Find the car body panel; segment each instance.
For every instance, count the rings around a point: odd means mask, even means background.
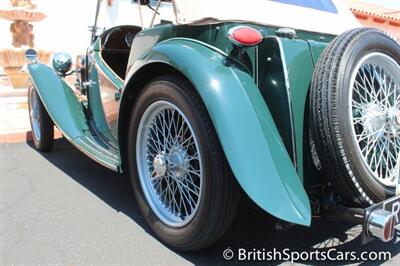
[[[27,66],[28,72],[46,109],[54,122],[57,126],[68,139],[73,139],[84,136],[84,131],[88,131],[89,129],[86,118],[82,110],[81,104],[67,83],[57,75],[53,69],[43,64],[37,63],[32,63]]]
[[[77,97],[70,86],[51,68],[43,64],[37,63],[32,63],[27,66],[28,72],[46,109],[54,123],[68,140],[84,153],[101,164],[115,171],[119,171],[120,161],[119,150],[112,143],[110,134],[105,130],[102,132],[98,129],[94,121],[88,119],[83,110],[82,104]]]
[[[99,51],[94,51],[89,56],[89,78],[91,86],[90,90],[89,97],[97,97],[90,102],[96,102],[95,106],[91,105],[92,112],[96,112],[97,115],[94,115],[94,118],[101,117],[103,127],[108,127],[113,134],[114,138],[118,138],[117,129],[118,101],[118,96],[123,86],[123,80],[118,77],[115,73],[110,70],[102,58]]]
[[[262,208],[276,217],[291,222],[304,225],[309,225],[311,220],[311,213],[309,200],[299,177],[283,143],[267,106],[252,77],[242,69],[234,66],[234,62],[230,61],[223,53],[211,48],[206,44],[188,39],[176,38],[159,43],[137,60],[128,73],[128,79],[135,79],[134,74],[148,64],[161,62],[170,65],[179,71],[189,79],[197,90],[208,111],[228,161],[235,176],[246,193]]]
[[[97,70],[100,68],[93,63],[89,63],[88,70],[88,78],[89,84],[88,91],[89,89],[88,97],[89,107],[96,125],[100,132],[105,132],[111,130],[106,117],[107,113],[104,109],[102,102],[101,91],[100,92],[101,81],[104,77],[102,72]],[[110,85],[112,91],[115,85]],[[90,62],[90,59],[87,60]]]
[[[297,161],[295,141],[295,134],[293,124],[293,118],[291,94],[287,72],[286,63],[284,59],[284,52],[282,48],[282,43],[281,39],[274,36],[267,36],[257,47],[258,58],[257,58],[256,79],[258,83],[258,87],[270,111],[283,142],[294,165],[297,169]]]
[[[85,55],[79,55],[75,70],[70,71],[71,56],[65,56],[68,60],[56,56],[52,66],[60,71],[54,71],[51,67],[38,63],[32,52],[26,69],[47,111],[55,124],[69,141],[88,156],[108,168],[121,173],[130,166],[128,150],[132,152],[138,147],[129,146],[132,121],[137,121],[134,110],[134,104],[140,104],[138,95],[148,88],[147,84],[165,75],[175,75],[187,80],[193,87],[192,93],[197,92],[208,113],[232,173],[243,190],[259,207],[279,219],[299,225],[310,226],[312,215],[325,215],[320,209],[339,211],[333,215],[343,219],[360,220],[358,209],[353,215],[351,208],[340,206],[343,202],[329,179],[325,177],[311,135],[309,95],[316,64],[322,53],[338,33],[359,25],[344,3],[340,3],[341,13],[331,1],[329,14],[325,13],[324,5],[297,3],[309,15],[326,17],[326,21],[341,21],[328,27],[291,16],[282,17],[280,11],[283,6],[292,14],[299,14],[300,9],[289,8],[294,4],[290,0],[258,1],[253,13],[242,12],[242,1],[219,3],[212,11],[202,1],[198,1],[204,8],[196,8],[191,1],[168,3],[165,7],[176,14],[176,21],[159,19],[160,25],[152,25],[158,13],[161,1],[157,2],[150,28],[146,28],[140,11],[141,26],[131,25],[131,17],[125,17],[128,24],[110,25],[126,20],[113,11],[131,8],[132,3],[116,4],[100,9],[102,1],[98,0],[95,22],[91,28],[91,44]],[[184,169],[187,160],[186,151],[179,151],[179,164],[165,162],[172,157],[172,152],[164,151],[145,159],[154,169],[147,171],[150,179],[163,178],[175,166]],[[239,27],[253,28],[261,38],[255,43],[238,42],[239,38],[235,34]],[[101,33],[97,23],[101,9],[106,12],[110,26]],[[65,77],[76,72],[75,85],[67,84]],[[57,68],[56,61],[68,66],[64,71]],[[366,226],[371,220],[365,211],[363,219]],[[233,8],[229,12],[223,10],[227,3]],[[151,137],[160,141],[160,136],[153,132]],[[176,118],[174,112],[169,118]],[[157,166],[163,169],[159,174]],[[187,15],[183,15],[186,6]],[[170,196],[175,197],[174,190]]]
[[[108,127],[116,140],[118,136],[117,132],[118,96],[124,84],[124,82],[107,64],[103,58],[101,52],[101,38],[99,37],[93,45],[91,50],[88,55],[89,79],[91,90],[90,96],[97,97],[95,106],[91,106],[92,112],[96,112],[97,115],[92,116],[96,119],[96,117],[102,117],[103,121],[101,121],[103,127],[105,126],[104,121],[105,120]]]
[[[121,148],[121,132],[126,134],[127,124],[120,121],[121,112],[126,102],[134,100],[125,94],[142,74],[141,70],[152,64],[163,64],[175,69],[187,78],[196,88],[208,111],[234,175],[246,193],[262,208],[278,218],[298,224],[309,225],[311,221],[311,212],[309,199],[306,192],[305,173],[310,173],[304,152],[307,147],[304,138],[307,95],[315,62],[326,45],[331,36],[304,32],[299,32],[297,39],[280,38],[275,35],[276,28],[257,25],[251,25],[263,34],[265,40],[257,46],[239,50],[228,39],[226,35],[230,28],[239,25],[239,21],[215,25],[192,26],[188,25],[160,25],[137,34],[129,58],[126,77],[124,81],[113,70],[102,57],[101,44],[101,36],[95,39],[86,56],[88,73],[87,88],[87,111],[83,111],[82,103],[78,100],[73,91],[51,68],[36,64],[30,64],[32,79],[42,80],[35,83],[39,90],[46,107],[53,104],[52,97],[60,98],[53,101],[64,103],[48,110],[56,124],[71,142],[92,158],[111,169],[122,172],[123,158]],[[70,116],[64,114],[68,104],[74,107],[75,111],[70,111]],[[55,86],[57,93],[49,92]],[[158,73],[146,73],[155,77]]]
[[[310,56],[308,41],[312,42],[319,49],[325,47],[334,36],[323,34],[298,31],[296,40],[276,37],[277,28],[237,22],[229,22],[217,24],[196,26],[182,25],[177,26],[170,24],[157,26],[139,33],[135,39],[128,66],[128,71],[136,61],[141,60],[153,46],[165,40],[180,36],[207,44],[212,49],[219,50],[232,60],[240,63],[253,78],[258,88],[266,101],[287,150],[302,180],[304,176],[303,163],[303,126],[305,110],[296,109],[293,115],[293,105],[304,105],[305,97],[309,88],[309,83],[311,79],[313,68],[313,62],[318,59],[319,53],[316,53],[316,60],[311,60],[306,56]],[[262,33],[265,40],[255,47],[249,47],[240,51],[231,43],[227,37],[229,29],[239,25],[252,26]],[[267,63],[269,57],[273,60]],[[129,78],[124,82],[129,84]],[[301,72],[304,67],[305,75]],[[302,95],[299,99],[295,97]]]
[[[297,165],[297,170],[299,175],[302,180],[304,179],[304,171],[303,167],[304,163],[303,154],[303,146],[308,144],[303,142],[304,136],[304,130],[308,130],[304,125],[305,113],[308,107],[306,105],[310,85],[314,69],[314,65],[312,60],[308,42],[303,40],[297,40],[281,39],[283,58],[287,72],[288,84],[290,92],[291,104],[293,116],[293,125],[295,134],[295,138]]]

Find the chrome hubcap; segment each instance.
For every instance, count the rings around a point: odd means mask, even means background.
[[[189,159],[185,151],[181,148],[173,148],[169,156],[169,168],[172,175],[176,178],[181,179],[187,175],[188,173],[190,165],[189,164]]]
[[[191,221],[197,211],[202,194],[202,188],[203,176],[201,156],[196,135],[186,117],[178,107],[166,101],[157,101],[149,106],[143,115],[139,126],[136,147],[136,155],[140,182],[145,196],[153,211],[162,222],[174,227],[179,227],[183,226]]]
[[[383,136],[385,132],[384,128],[387,121],[387,117],[384,108],[378,104],[374,103],[370,104],[367,104],[362,111],[362,117],[361,115],[362,123],[362,124],[367,134],[376,137],[381,137]]]
[[[154,158],[153,163],[153,167],[157,177],[164,176],[166,173],[167,167],[167,163],[164,154],[159,154]]]
[[[371,53],[360,60],[358,65],[352,75],[352,80],[349,91],[350,95],[349,100],[350,111],[352,124],[352,135],[362,156],[364,164],[378,181],[386,186],[395,187],[398,183],[400,151],[400,66],[390,57],[381,53]]]
[[[41,136],[40,131],[40,122],[41,124],[40,117],[40,104],[37,94],[36,96],[33,88],[30,91],[31,95],[30,100],[30,115],[31,121],[32,131],[36,139],[40,139]]]

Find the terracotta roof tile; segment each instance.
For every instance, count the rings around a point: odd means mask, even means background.
[[[346,2],[351,10],[354,11],[383,18],[398,21],[400,21],[400,10],[392,9],[373,4],[362,2],[358,0],[346,0]]]

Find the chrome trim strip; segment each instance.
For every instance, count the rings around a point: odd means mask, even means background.
[[[85,142],[81,139],[86,137],[79,137],[77,138],[76,138],[71,141],[70,142],[79,150],[93,160],[106,167],[107,168],[112,170],[116,172],[120,172],[119,169],[120,168],[116,165],[112,165],[100,160],[88,151],[83,148],[83,145],[79,145],[79,143],[83,143]]]
[[[116,162],[119,162],[119,158],[118,155],[111,152],[105,148],[100,145],[94,140],[90,138],[87,138],[88,143],[92,143],[91,144],[99,149],[98,152],[102,153],[107,157],[111,159]],[[97,136],[97,137],[101,138],[98,136]],[[102,139],[101,139],[102,141],[104,140]]]
[[[255,79],[257,87],[259,87],[259,46],[255,46],[255,64],[254,62],[255,66]]]

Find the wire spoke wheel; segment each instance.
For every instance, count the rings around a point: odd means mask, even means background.
[[[43,104],[36,89],[33,84],[31,80],[29,80],[28,87],[28,103],[29,117],[33,139],[33,142],[36,149],[40,151],[50,151],[52,147],[54,138],[54,126],[53,122]]]
[[[153,103],[147,108],[142,117],[140,122],[136,148],[137,160],[140,181],[145,195],[153,211],[162,222],[174,227],[180,227],[185,225],[191,221],[198,209],[202,193],[203,175],[201,157],[197,138],[187,118],[179,108],[170,102],[160,100]]]
[[[36,93],[32,88],[30,91],[31,95],[30,114],[31,123],[32,127],[32,131],[36,139],[40,139],[41,137],[40,126],[41,128],[40,111],[40,104],[39,99]]]
[[[349,100],[350,111],[353,137],[359,152],[362,156],[364,164],[373,175],[374,178],[384,185],[390,187],[394,187],[398,184],[400,149],[400,66],[390,57],[381,53],[370,53],[361,59],[358,67],[354,70],[349,91],[350,95]]]
[[[141,91],[133,104],[127,137],[127,163],[133,188],[138,205],[147,223],[155,234],[164,242],[178,250],[185,251],[192,251],[202,249],[217,241],[227,229],[234,218],[240,194],[239,188],[230,170],[207,110],[202,100],[191,83],[182,76],[168,74],[156,78],[149,82]]]

